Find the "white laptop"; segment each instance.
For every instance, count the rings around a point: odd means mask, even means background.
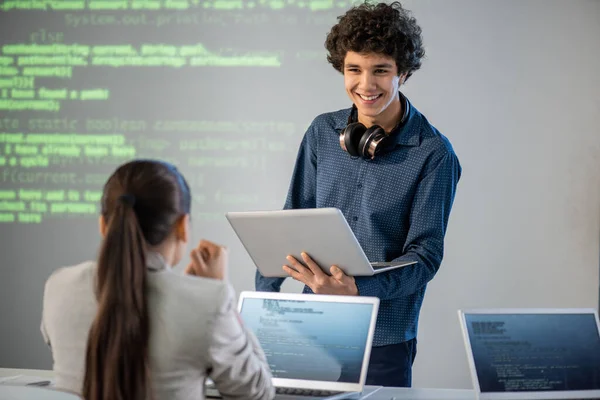
[[[344,296],[258,292],[241,292],[239,300],[238,309],[245,326],[255,334],[267,358],[273,377],[273,382],[277,392],[276,399],[329,399],[355,399],[378,388],[365,388],[365,383],[379,304],[379,298],[360,296]]]
[[[597,312],[592,309],[479,309],[475,310],[458,310],[474,387],[477,397],[482,400],[528,399],[600,399],[600,326]]]
[[[314,209],[303,209],[264,211],[230,212],[226,213],[227,219],[262,275],[268,277],[285,277],[289,276],[282,270],[283,265],[291,265],[285,258],[291,254],[302,263],[301,253],[306,252],[328,275],[331,265],[338,265],[347,275],[358,276],[368,276],[406,266],[416,264],[416,260],[399,263],[379,261],[370,262],[364,252],[340,210],[336,208],[318,208]]]

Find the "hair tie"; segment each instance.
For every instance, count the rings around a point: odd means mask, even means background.
[[[135,196],[131,194],[127,194],[127,193],[119,196],[118,200],[122,202],[122,203],[131,207],[134,207],[136,200]]]

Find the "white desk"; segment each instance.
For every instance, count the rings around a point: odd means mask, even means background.
[[[50,386],[52,383],[53,375],[52,371],[44,370],[13,369],[12,369],[0,369],[0,384],[5,385],[17,385],[24,386],[37,383],[41,386]]]
[[[367,397],[367,400],[475,400],[476,396],[474,390],[460,389],[438,389],[416,388],[403,388],[383,387]]]
[[[68,392],[57,390],[47,387],[27,386],[27,383],[40,382],[44,382],[49,383],[53,377],[53,372],[48,370],[12,369],[0,368],[0,400],[28,400],[32,399],[47,400],[82,400],[79,396]],[[10,377],[16,377],[13,379],[5,379]]]
[[[0,385],[0,400],[33,400],[31,399],[40,400],[83,400],[79,396],[71,393],[32,386],[22,386]]]
[[[53,376],[53,371],[49,370],[22,369],[16,369],[0,368],[0,378],[4,377],[20,375],[31,376],[50,378],[54,377]]]
[[[365,400],[475,400],[476,396],[473,390],[459,389],[435,389],[413,388],[399,388],[383,387],[365,396]],[[41,377],[51,379],[53,376],[53,372],[49,370],[15,369],[10,369],[0,368],[0,379],[4,377],[22,375],[22,376]]]

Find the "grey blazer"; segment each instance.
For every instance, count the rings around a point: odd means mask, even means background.
[[[151,376],[155,400],[171,400],[204,399],[204,384],[207,376],[213,380],[224,399],[272,399],[274,395],[270,371],[264,354],[252,332],[245,329],[236,310],[236,301],[233,288],[228,284],[221,281],[184,275],[175,272],[163,262],[161,255],[151,253],[148,262],[148,303],[151,317],[150,352]],[[59,269],[52,274],[45,284],[41,329],[44,339],[51,347],[54,364],[55,385],[59,388],[81,393],[83,381],[88,332],[96,314],[97,304],[94,293],[94,285],[96,266],[95,262],[86,262],[79,265]]]

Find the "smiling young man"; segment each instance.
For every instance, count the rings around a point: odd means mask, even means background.
[[[398,89],[419,68],[424,54],[420,28],[413,17],[397,2],[389,4],[363,4],[350,9],[329,32],[325,43],[331,65],[343,74],[346,92],[354,105],[350,108],[323,114],[315,118],[302,140],[285,205],[285,209],[335,207],[341,210],[370,261],[417,261],[414,265],[366,277],[346,276],[337,266],[330,266],[331,276],[327,275],[304,253],[302,261],[288,257],[289,264],[282,267],[290,276],[306,285],[304,292],[327,294],[375,296],[381,300],[366,384],[411,387],[413,361],[415,357],[418,319],[427,284],[436,274],[443,258],[444,238],[461,171],[460,163],[450,143],[408,100]],[[262,291],[279,291],[284,278],[267,278],[256,272],[256,289]]]

